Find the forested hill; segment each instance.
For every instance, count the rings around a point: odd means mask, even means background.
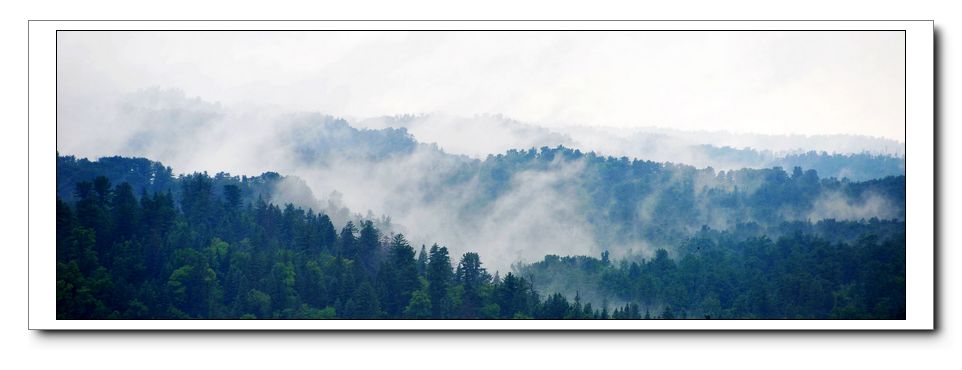
[[[125,183],[129,184],[138,198],[143,193],[149,194],[171,192],[175,199],[180,199],[180,193],[183,189],[180,183],[191,176],[175,175],[172,168],[161,163],[144,158],[130,158],[117,156],[100,158],[94,161],[84,158],[77,158],[73,156],[62,156],[57,154],[57,197],[71,203],[77,199],[76,184],[80,182],[92,182],[98,177],[103,177],[114,184]],[[246,204],[260,197],[269,202],[276,186],[284,177],[275,172],[267,172],[257,176],[235,176],[221,172],[211,177],[215,191],[222,192],[225,185],[237,186],[240,198],[238,201]]]
[[[517,264],[515,273],[499,276],[484,269],[480,259],[500,257],[480,239],[470,241],[473,251],[453,254],[443,247],[422,248],[419,254],[402,235],[388,232],[368,220],[335,226],[329,215],[291,205],[271,204],[265,194],[282,177],[274,172],[255,177],[193,175],[171,177],[172,169],[144,159],[113,158],[104,162],[58,157],[58,193],[74,181],[72,198],[57,201],[57,284],[58,318],[640,318],[904,318],[904,176],[857,183],[819,178],[814,171],[744,170],[719,173],[690,167],[597,156],[563,148],[517,151],[460,166],[426,186],[426,194],[442,194],[445,186],[477,189],[460,205],[465,219],[478,218],[515,190],[519,179],[544,183],[540,190],[554,190],[583,202],[582,214],[597,233],[599,245],[629,239],[655,244],[650,255],[643,249],[617,257],[548,256],[536,264]],[[859,206],[863,215],[891,214],[895,217],[796,219],[793,215],[825,211],[818,207]],[[698,217],[724,211],[732,223],[715,229]],[[537,237],[512,240],[514,249],[546,250]],[[566,174],[563,181],[544,181],[543,174]],[[472,226],[457,218],[448,220],[452,228]],[[625,208],[625,204],[648,204],[651,209]],[[436,203],[446,198],[437,196],[423,200]],[[451,243],[440,236],[435,242]]]
[[[518,187],[519,178],[546,183],[540,190],[558,195],[559,201],[573,207],[572,215],[593,226],[593,234],[602,246],[625,245],[640,241],[651,243],[676,243],[704,226],[716,229],[731,229],[743,224],[756,224],[770,229],[792,221],[815,222],[828,219],[859,221],[873,219],[904,220],[905,176],[897,176],[861,182],[819,177],[815,171],[795,168],[788,172],[779,167],[767,169],[746,169],[716,172],[712,169],[697,169],[691,166],[607,157],[560,147],[524,151],[512,150],[503,155],[489,156],[485,161],[462,167],[459,172],[438,183],[436,191],[428,194],[443,194],[443,188],[470,185],[477,189],[460,213],[469,221],[473,215],[483,214]]]
[[[800,154],[792,157],[809,164],[822,158],[837,164],[833,171],[855,168],[875,175],[861,182],[824,175],[805,167],[775,167],[752,169],[721,170],[684,165],[684,161],[660,162],[603,155],[562,146],[507,151],[477,159],[445,153],[440,147],[419,143],[404,129],[355,129],[345,121],[319,115],[305,115],[292,120],[296,122],[278,138],[287,145],[297,163],[283,162],[286,170],[304,178],[318,194],[340,191],[349,207],[391,216],[398,231],[405,231],[416,242],[443,240],[460,253],[472,248],[491,252],[494,264],[503,267],[519,259],[536,260],[547,254],[599,253],[607,249],[619,256],[627,252],[669,247],[706,225],[714,229],[729,229],[742,224],[757,224],[764,228],[776,227],[787,221],[904,219],[905,176],[882,176],[901,161],[894,157],[859,155]],[[341,142],[364,142],[368,137],[381,144],[376,151],[366,151],[364,144],[346,148]],[[744,152],[718,149],[730,156]],[[388,120],[392,126],[406,119]]]
[[[449,153],[464,154],[479,158],[516,149],[564,146],[585,151],[594,151],[600,155],[691,165],[699,168],[712,167],[716,169],[769,168],[778,166],[788,169],[798,166],[805,170],[815,170],[823,177],[846,178],[855,182],[905,174],[904,146],[897,141],[880,138],[852,135],[825,135],[821,136],[736,134],[724,132],[691,132],[663,129],[614,129],[598,127],[569,127],[551,128],[528,124],[500,115],[479,115],[471,117],[460,117],[437,114],[425,114],[370,118],[356,123],[359,127],[377,128],[381,130],[359,130],[357,137],[378,135],[377,142],[384,142],[383,137],[393,137],[397,142],[397,152],[409,151],[412,145],[401,138],[408,133],[422,143],[436,143]],[[310,119],[335,127],[323,130],[305,130],[312,133],[325,132],[344,133],[346,121],[315,115]]]
[[[498,239],[496,244],[549,244],[559,240],[529,237],[540,227],[563,225],[565,230],[578,232],[577,238],[568,242],[581,244],[580,249],[567,249],[581,253],[595,253],[607,249],[621,255],[625,251],[676,244],[704,226],[724,231],[738,227],[759,227],[764,235],[779,236],[786,222],[830,220],[905,220],[905,176],[858,182],[819,177],[815,171],[796,168],[789,172],[779,168],[726,171],[608,157],[561,147],[536,150],[515,150],[480,161],[462,159],[439,164],[431,160],[438,152],[414,162],[389,156],[371,162],[350,162],[364,169],[360,178],[343,177],[344,170],[330,170],[340,176],[339,181],[370,186],[364,196],[386,201],[366,209],[394,217],[398,232],[428,222],[446,223],[435,235],[420,235],[419,242],[444,240],[460,249],[469,244],[488,251],[484,242],[456,238],[482,239],[474,225],[492,225],[492,216],[511,224],[518,235],[500,225],[493,226],[508,239]],[[58,196],[68,202],[74,199],[73,185],[103,175],[115,183],[128,182],[137,194],[170,191],[179,200],[180,183],[191,176],[175,176],[168,166],[140,158],[109,157],[94,161],[58,155]],[[259,199],[280,204],[292,201],[305,208],[339,214],[334,218],[340,225],[350,219],[341,205],[322,204],[303,180],[269,172],[256,176],[232,176],[223,172],[212,176],[215,194],[222,192],[225,185],[235,185],[243,205]],[[379,183],[378,173],[403,173]],[[427,209],[437,214],[412,218],[411,213]],[[357,197],[352,186],[333,188]],[[322,171],[330,167],[314,163]]]
[[[854,181],[863,181],[891,176],[905,175],[905,157],[862,152],[846,154],[821,151],[796,151],[788,153],[776,154],[770,151],[749,149],[738,149],[726,146],[722,147],[707,145],[691,146],[691,151],[696,159],[690,164],[699,164],[710,165],[716,163],[732,168],[753,168],[780,167],[789,168],[798,167],[815,170],[823,177],[845,178]]]

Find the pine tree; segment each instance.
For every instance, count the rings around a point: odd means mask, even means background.
[[[470,252],[464,254],[456,269],[455,278],[463,286],[462,301],[460,309],[461,318],[474,318],[478,316],[478,311],[482,305],[480,290],[482,286],[490,281],[491,277],[483,267],[478,254]]]
[[[340,245],[338,251],[338,255],[352,260],[357,262],[358,253],[356,235],[357,230],[352,221],[348,221],[341,231],[339,238]]]
[[[453,276],[450,259],[447,248],[438,246],[437,243],[430,248],[430,257],[427,268],[427,277],[429,284],[429,294],[432,304],[432,314],[434,318],[446,318],[448,311],[448,301],[447,296],[449,287]]]
[[[365,271],[369,275],[373,274],[378,258],[380,233],[374,226],[372,221],[367,220],[361,222],[360,236],[357,240],[357,261]]]
[[[386,313],[391,317],[400,317],[411,299],[412,293],[421,287],[414,257],[414,251],[402,234],[397,234],[392,239],[387,260],[383,262],[378,272],[378,278],[379,284],[384,290],[381,295],[383,297],[382,304]]]

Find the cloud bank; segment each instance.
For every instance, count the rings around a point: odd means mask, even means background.
[[[489,189],[482,186],[473,171],[481,156],[538,143],[580,145],[588,135],[566,134],[496,116],[459,117],[424,115],[365,119],[353,122],[315,113],[288,113],[276,108],[255,106],[231,107],[188,96],[181,91],[150,88],[126,96],[100,111],[110,114],[93,116],[73,115],[59,133],[58,150],[63,154],[96,158],[105,155],[141,156],[162,162],[180,172],[202,171],[252,175],[272,171],[291,176],[275,186],[273,200],[277,203],[292,203],[329,214],[338,227],[355,218],[351,211],[375,219],[390,232],[403,232],[414,244],[446,244],[455,256],[468,251],[479,251],[493,270],[505,271],[516,261],[535,261],[548,254],[567,255],[598,255],[607,248],[615,258],[631,253],[649,254],[657,247],[641,240],[611,244],[616,229],[600,234],[585,217],[586,199],[575,186],[584,175],[584,161],[555,158],[545,168],[509,173],[505,188],[481,207],[478,202]],[[750,180],[723,180],[712,171],[700,171],[690,184],[680,177],[667,188],[646,194],[636,205],[643,224],[657,221],[666,191],[693,191],[695,195],[714,187],[730,192],[736,182],[745,193],[754,191]],[[893,217],[894,206],[881,196],[870,196],[854,204],[841,195],[823,194],[810,214],[794,216],[799,219]],[[745,216],[697,203],[700,224],[723,230]],[[672,155],[672,161],[685,160],[680,148],[653,140],[653,148],[642,148],[654,155]],[[425,144],[406,139],[409,128],[415,135],[428,132],[435,141],[454,145]],[[482,144],[476,146],[461,131],[431,131],[440,127],[464,128]],[[441,179],[458,179],[462,172],[470,177],[448,184]],[[467,153],[475,155],[450,155],[445,148]],[[79,121],[88,125],[86,130],[75,130]],[[371,127],[357,131],[350,124]]]
[[[858,134],[904,140],[904,34],[900,32],[643,32],[621,31],[589,32],[410,32],[394,31],[372,32],[68,32],[58,32],[58,96],[64,110],[85,110],[108,97],[151,86],[176,87],[227,105],[269,105],[288,111],[318,111],[340,117],[359,118],[418,113],[437,113],[468,117],[480,114],[499,114],[548,127],[583,125],[623,128],[651,127],[764,134]]]

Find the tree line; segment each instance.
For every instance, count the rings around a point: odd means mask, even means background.
[[[829,243],[809,235],[798,234],[773,241],[763,237],[736,241],[728,237],[695,236],[681,249],[688,251],[680,260],[671,259],[666,250],[658,250],[654,258],[613,263],[606,252],[602,258],[546,256],[544,261],[519,268],[520,274],[490,275],[477,253],[464,253],[454,265],[446,247],[434,245],[416,251],[401,234],[384,235],[369,221],[349,222],[338,232],[328,216],[288,205],[282,207],[259,200],[242,204],[236,185],[225,185],[219,196],[213,191],[211,178],[204,173],[184,177],[179,201],[169,192],[143,193],[137,198],[128,182],[113,186],[106,177],[76,184],[76,203],[57,202],[57,314],[59,319],[214,319],[247,318],[272,319],[495,319],[788,318],[904,318],[904,236],[883,241],[867,234],[854,243]],[[580,279],[595,282],[596,286],[584,286],[585,291],[601,291],[617,305],[584,303],[580,293],[540,295],[533,281]]]
[[[661,317],[735,319],[903,319],[906,315],[905,296],[905,234],[897,232],[884,239],[873,233],[863,234],[851,242],[830,242],[816,235],[797,233],[786,235],[772,241],[768,236],[736,238],[733,232],[702,230],[675,249],[673,259],[665,249],[658,249],[652,258],[624,258],[617,262],[610,261],[604,253],[601,259],[585,256],[547,256],[541,261],[519,267],[519,272],[535,282],[535,286],[543,290],[595,293],[591,300],[630,302],[633,318],[658,313]]]
[[[502,277],[488,273],[477,253],[464,253],[454,265],[446,247],[434,245],[416,251],[401,234],[382,235],[371,221],[349,222],[338,232],[328,216],[288,205],[282,207],[259,200],[242,205],[236,185],[226,185],[219,196],[214,193],[210,176],[195,173],[182,179],[181,199],[175,199],[171,192],[141,193],[138,198],[127,182],[113,186],[105,176],[76,184],[74,205],[57,199],[57,319],[428,319],[611,318],[606,308],[598,308],[556,294],[542,299],[529,280],[511,273]]]
[[[537,151],[514,151],[479,162],[480,197],[495,199],[513,172],[548,169],[558,155],[587,161],[586,176],[569,185],[590,189],[584,209],[600,232],[601,246],[646,239],[669,250],[653,250],[650,256],[624,256],[620,261],[584,256],[546,256],[542,262],[518,266],[504,276],[487,272],[477,252],[452,257],[443,245],[413,247],[401,234],[392,234],[389,222],[340,216],[271,202],[272,187],[284,177],[270,171],[254,178],[198,173],[173,177],[171,168],[145,159],[112,157],[93,162],[58,155],[57,230],[57,318],[349,318],[421,319],[528,318],[904,318],[904,278],[905,221],[897,219],[790,221],[780,218],[786,207],[811,204],[814,194],[833,190],[855,200],[868,193],[883,194],[904,210],[904,176],[860,182],[819,179],[814,171],[742,170],[720,173],[683,166],[602,157],[562,148]],[[723,232],[702,226],[700,233],[686,230],[700,223],[698,209],[705,207],[758,216],[759,221],[737,222]],[[638,197],[655,192],[660,195],[653,205],[660,218],[641,223],[637,214]],[[696,189],[701,177],[732,184],[732,190]],[[741,185],[757,187],[752,193],[739,191]]]

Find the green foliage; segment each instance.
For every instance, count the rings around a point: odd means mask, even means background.
[[[413,319],[427,319],[432,318],[432,305],[429,294],[426,290],[418,290],[413,293],[410,302],[404,310],[403,315],[404,318]]]
[[[429,284],[428,291],[432,305],[432,315],[436,318],[447,318],[451,309],[452,303],[448,295],[448,289],[452,281],[453,276],[449,254],[446,247],[440,247],[436,244],[431,247],[429,260],[426,273]]]
[[[767,238],[751,238],[740,240],[732,233],[724,232],[713,236],[695,236],[682,248],[681,257],[672,258],[666,250],[658,249],[651,258],[636,257],[605,267],[602,261],[589,257],[568,257],[546,256],[543,261],[519,267],[519,272],[531,277],[543,287],[574,287],[582,291],[601,292],[602,299],[609,297],[629,303],[610,312],[612,319],[639,318],[641,310],[662,318],[703,318],[720,319],[743,318],[770,319],[872,319],[905,317],[904,234],[881,240],[869,233],[853,243],[831,243],[812,235],[796,234],[772,240]],[[556,305],[559,297],[551,296],[549,301]]]
[[[411,300],[412,293],[421,287],[414,255],[414,250],[408,243],[402,234],[398,234],[393,237],[386,261],[382,262],[378,272],[378,283],[382,290],[381,294],[383,298],[381,302],[386,314],[393,317],[401,316],[405,308]]]
[[[856,183],[822,179],[807,171],[743,170],[716,174],[690,168],[605,158],[558,149],[514,152],[485,161],[481,183],[494,198],[514,170],[542,168],[551,157],[581,158],[594,163],[583,183],[595,205],[586,212],[597,225],[615,225],[604,241],[628,241],[657,234],[654,253],[614,257],[606,251],[599,257],[550,255],[535,264],[517,265],[514,272],[491,277],[478,253],[464,253],[454,269],[447,248],[436,245],[416,251],[400,233],[385,238],[372,221],[350,222],[337,233],[329,216],[287,205],[281,207],[259,198],[261,190],[281,177],[274,173],[240,180],[221,173],[214,177],[201,173],[173,179],[168,168],[149,162],[112,158],[100,165],[58,156],[70,176],[82,176],[57,203],[57,264],[56,297],[58,319],[211,319],[237,318],[280,319],[581,319],[704,318],[899,319],[905,317],[905,241],[903,220],[821,221],[817,222],[773,220],[766,222],[736,224],[722,232],[699,224],[694,207],[715,207],[763,215],[808,204],[812,194],[829,189],[856,199],[868,193],[898,194],[904,190],[904,176]],[[657,187],[660,199],[652,204],[663,218],[640,223],[635,209],[619,208]],[[732,192],[693,191],[694,179],[709,175],[732,183]],[[751,196],[736,189],[750,182],[758,182]],[[153,182],[125,174],[130,171],[155,178]]]
[[[476,253],[469,252],[464,254],[455,272],[455,278],[458,283],[461,290],[459,297],[459,302],[453,305],[458,308],[459,317],[466,318],[473,318],[478,316],[483,304],[483,299],[481,290],[484,285],[489,284],[491,277],[481,263],[480,256]]]

